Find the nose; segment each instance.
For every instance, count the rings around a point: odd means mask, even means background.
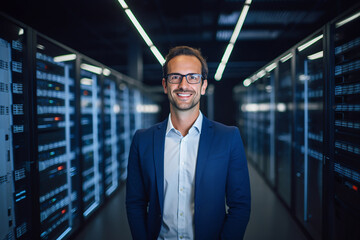
[[[185,86],[185,89],[188,85],[188,83],[186,77],[187,76],[182,76],[181,79],[180,84],[179,82],[178,88],[184,88]]]

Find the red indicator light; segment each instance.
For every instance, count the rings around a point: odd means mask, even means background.
[[[353,190],[358,191],[358,187],[354,185],[352,187]]]
[[[66,209],[64,209],[60,212],[63,214],[66,213]]]
[[[59,171],[63,170],[64,168],[64,166],[58,166],[57,169]]]
[[[85,90],[83,93],[86,97],[88,95],[88,91]]]
[[[57,121],[61,120],[61,118],[59,117],[55,117],[54,120]]]

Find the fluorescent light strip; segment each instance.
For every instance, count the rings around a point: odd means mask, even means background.
[[[298,51],[300,52],[307,48],[308,47],[315,43],[319,40],[323,38],[323,34],[320,35],[302,45],[298,47]]]
[[[151,40],[148,36],[145,31],[140,24],[130,9],[125,9],[125,12],[128,16],[131,21],[146,43],[149,47],[153,45],[152,41]]]
[[[68,54],[66,55],[61,55],[56,57],[55,56],[53,60],[55,61],[53,62],[60,62],[71,61],[76,59],[76,54]]]
[[[306,57],[310,60],[313,60],[318,59],[323,57],[323,51],[319,51],[321,52],[318,52],[314,54],[308,56]]]
[[[220,81],[222,77],[225,68],[232,51],[235,43],[237,39],[242,27],[248,12],[252,0],[246,0],[244,6],[240,15],[237,23],[235,27],[232,35],[228,45],[226,49],[219,65],[214,76],[215,80]]]
[[[351,16],[337,23],[336,24],[336,28],[340,27],[345,24],[359,17],[360,17],[360,11]]]
[[[134,15],[124,0],[118,0],[118,1],[133,24],[150,49],[161,65],[162,65],[165,63],[165,59],[164,58],[157,48],[156,48],[151,40]]]
[[[280,59],[281,62],[283,63],[290,59],[290,57],[291,59],[293,55],[291,54],[293,53],[290,53]]]
[[[108,76],[112,73],[111,72],[109,69],[106,68],[102,70],[103,75]]]
[[[248,11],[250,6],[245,4],[239,18],[234,30],[234,31],[230,40],[230,43],[235,43],[237,39],[242,27],[246,17]]]
[[[272,72],[271,71],[276,68],[277,64],[275,63],[273,63],[271,64],[266,67],[265,66],[265,70],[268,72]]]
[[[96,74],[101,74],[102,72],[102,68],[87,64],[83,63],[80,66],[81,69],[86,70],[90,72],[92,72]]]
[[[221,62],[217,70],[214,78],[219,81],[222,77],[222,75],[227,63],[234,46],[232,43],[229,43],[221,60]]]
[[[247,87],[252,83],[250,79],[249,80],[248,78],[244,80],[243,83],[244,86]]]
[[[164,58],[157,48],[155,46],[151,46],[150,49],[153,53],[161,65],[163,65],[165,63],[165,59]]]
[[[264,70],[262,70],[260,71],[255,75],[259,78],[261,78],[266,75],[266,71]]]

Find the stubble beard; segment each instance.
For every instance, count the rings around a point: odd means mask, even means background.
[[[174,100],[170,94],[168,94],[168,98],[171,105],[175,108],[180,111],[187,111],[192,109],[198,105],[200,101],[200,97],[197,99],[193,99],[193,101],[188,105],[183,107]]]

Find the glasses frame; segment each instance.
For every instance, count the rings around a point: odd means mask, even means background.
[[[168,83],[175,84],[179,84],[181,83],[183,78],[185,77],[185,78],[187,82],[187,83],[192,84],[199,84],[203,78],[202,74],[194,73],[189,73],[184,75],[179,73],[172,73],[165,75],[165,78]],[[198,82],[194,83],[189,82],[188,77],[188,76],[192,75],[200,76],[200,78]],[[175,83],[169,80],[168,78],[169,76],[173,76],[174,75],[182,76],[181,77],[179,82],[175,82]]]

